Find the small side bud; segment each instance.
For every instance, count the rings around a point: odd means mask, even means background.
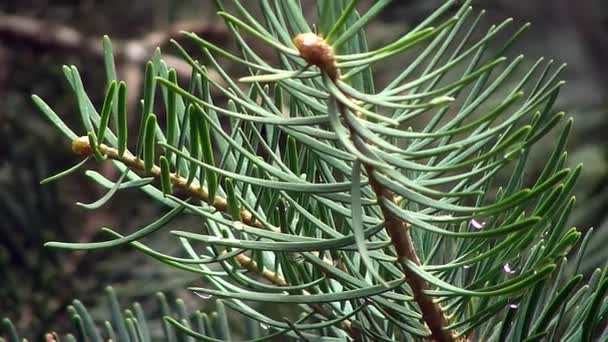
[[[77,138],[72,142],[72,150],[75,154],[80,155],[87,156],[89,155],[93,152],[89,143],[89,138],[86,136],[82,136]]]

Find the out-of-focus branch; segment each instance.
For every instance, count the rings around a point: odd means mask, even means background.
[[[605,90],[608,90],[608,68],[605,62],[608,58],[608,32],[602,26],[600,21],[595,14],[593,3],[591,0],[582,0],[575,3],[566,1],[566,9],[575,26],[575,27],[581,38],[585,43],[587,50],[593,61],[599,71],[600,80],[603,84]]]
[[[92,37],[84,35],[74,28],[24,16],[0,15],[0,38],[11,39],[28,42],[42,47],[83,52],[101,58],[103,57],[101,37]],[[113,40],[113,48],[117,61],[140,66],[150,57],[156,47],[167,44],[170,38],[179,36],[181,31],[193,32],[211,41],[221,42],[226,40],[228,32],[211,24],[190,22],[179,22],[171,26],[168,30],[151,32],[142,37],[125,40]],[[186,78],[190,76],[191,68],[186,62],[179,58],[168,55],[165,58],[168,64],[175,69],[182,76]]]
[[[136,110],[143,77],[143,70],[142,65],[151,58],[156,47],[166,45],[172,37],[178,37],[181,31],[193,32],[211,41],[220,42],[227,40],[228,34],[221,26],[205,23],[184,21],[173,24],[169,29],[165,30],[154,31],[138,38],[122,40],[118,39],[112,39],[112,46],[120,78],[127,81],[129,97],[128,104],[130,110]],[[0,40],[15,40],[21,43],[26,42],[47,49],[56,49],[83,54],[103,59],[102,37],[86,36],[74,28],[67,26],[29,17],[13,15],[0,15]],[[174,68],[181,79],[188,80],[191,75],[191,66],[181,58],[166,53],[163,57],[169,67]],[[214,70],[209,70],[209,76],[219,83],[223,83],[219,76],[215,76]]]

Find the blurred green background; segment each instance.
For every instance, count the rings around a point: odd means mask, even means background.
[[[168,56],[174,56],[168,42],[170,37],[177,37],[180,30],[194,31],[230,48],[231,39],[213,12],[212,1],[184,1],[154,0],[145,1],[41,0],[18,1],[0,0],[0,317],[7,316],[33,337],[41,337],[45,331],[65,329],[64,307],[74,298],[79,298],[95,311],[104,309],[99,299],[105,285],[113,284],[121,297],[140,300],[160,290],[189,299],[184,287],[197,281],[194,277],[158,264],[126,248],[84,253],[62,252],[41,248],[44,241],[55,240],[87,242],[98,239],[97,232],[101,226],[109,226],[121,232],[130,232],[156,217],[161,208],[137,192],[124,191],[112,201],[96,211],[88,212],[73,203],[92,202],[105,193],[81,175],[76,175],[46,186],[39,186],[40,180],[77,162],[77,157],[69,153],[69,142],[53,128],[31,103],[30,95],[34,93],[42,97],[67,121],[78,127],[77,106],[60,69],[64,63],[78,66],[93,103],[100,104],[104,91],[104,72],[101,55],[101,38],[104,33],[112,38],[117,56],[118,75],[129,84],[131,113],[137,108],[144,63],[159,45]],[[486,23],[494,23],[513,16],[520,25],[529,20],[534,25],[513,50],[527,55],[529,64],[542,56],[569,65],[561,77],[568,82],[559,99],[556,110],[564,110],[575,118],[575,128],[570,141],[570,163],[583,162],[585,166],[577,192],[578,208],[572,218],[572,224],[584,230],[595,226],[595,235],[583,267],[587,272],[606,261],[608,250],[602,244],[608,234],[608,87],[608,2],[604,0],[474,0],[475,7],[487,9]],[[368,32],[372,46],[381,45],[419,22],[443,1],[437,0],[395,0],[389,9],[370,25]],[[403,68],[402,60],[384,64],[375,71],[379,80],[391,78],[393,68]],[[177,247],[160,235],[145,242],[168,252]],[[188,67],[175,58],[165,56],[169,64],[175,67],[184,79],[189,75]],[[531,161],[530,175],[537,174],[544,161],[540,158]],[[310,14],[314,12],[315,0],[301,0]],[[113,170],[105,164],[101,171],[108,177],[113,177]],[[542,141],[548,149],[553,142],[550,137]],[[174,225],[190,225],[198,223],[182,221]],[[188,302],[197,307],[201,301],[193,300]],[[363,6],[373,1],[365,0]]]

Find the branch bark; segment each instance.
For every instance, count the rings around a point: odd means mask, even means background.
[[[427,282],[409,269],[402,261],[408,260],[420,267],[421,264],[416,252],[414,244],[409,233],[410,225],[394,216],[383,203],[383,199],[396,203],[394,194],[383,187],[377,181],[374,175],[375,171],[373,167],[366,165],[365,168],[368,175],[369,183],[376,195],[380,207],[384,216],[386,228],[390,236],[400,262],[403,268],[407,283],[411,289],[414,299],[420,308],[424,322],[427,324],[434,340],[440,342],[450,342],[455,340],[451,332],[444,330],[449,325],[448,320],[439,304],[435,303],[432,298],[424,293],[431,288]]]
[[[421,264],[409,231],[411,226],[397,217],[388,209],[384,203],[385,200],[397,204],[395,194],[382,186],[377,180],[375,175],[378,171],[372,166],[363,162],[368,177],[369,183],[376,196],[377,204],[381,209],[385,222],[385,227],[390,237],[396,252],[398,260],[406,277],[406,282],[410,288],[414,299],[420,309],[423,319],[430,331],[433,341],[440,342],[454,342],[456,339],[451,331],[444,329],[449,325],[449,321],[440,305],[434,302],[432,297],[427,295],[425,291],[432,289],[427,282],[415,273],[406,265],[405,261],[410,261],[419,267]],[[353,139],[358,149],[361,149],[360,143],[363,139]],[[339,109],[343,116],[346,109],[345,105],[339,104]],[[351,139],[355,137],[356,132],[349,126],[351,135]]]

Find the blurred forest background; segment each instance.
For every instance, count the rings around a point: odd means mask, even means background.
[[[70,153],[69,142],[43,117],[30,100],[30,94],[38,94],[64,118],[78,128],[77,104],[62,74],[61,65],[72,64],[78,67],[94,103],[99,104],[104,93],[104,72],[101,51],[101,36],[107,33],[112,39],[116,55],[119,78],[126,80],[129,87],[131,113],[136,111],[145,62],[151,57],[156,46],[160,46],[169,65],[176,68],[182,79],[189,78],[189,67],[174,56],[168,41],[182,30],[193,31],[229,48],[232,42],[223,25],[214,15],[211,0],[96,1],[92,0],[0,0],[0,317],[7,316],[33,337],[52,329],[61,331],[66,323],[65,306],[77,297],[94,310],[105,310],[101,297],[105,285],[114,285],[122,299],[140,300],[160,290],[188,298],[184,288],[196,281],[195,277],[170,269],[126,248],[83,253],[65,252],[41,248],[45,241],[53,240],[86,242],[102,238],[96,234],[101,226],[109,226],[127,233],[145,224],[162,209],[137,192],[125,191],[100,209],[89,213],[73,203],[91,202],[103,195],[104,190],[95,186],[83,175],[72,176],[50,185],[40,186],[39,180],[77,163],[77,157]],[[564,110],[575,118],[575,128],[569,146],[571,164],[583,162],[585,166],[577,192],[578,208],[572,218],[572,224],[584,230],[594,226],[596,230],[589,256],[582,266],[587,271],[605,262],[608,252],[601,243],[608,237],[608,60],[608,0],[474,0],[476,8],[487,8],[486,23],[495,23],[507,17],[515,17],[520,24],[530,20],[532,27],[512,52],[526,54],[529,64],[542,56],[554,59],[557,65],[567,61],[568,66],[562,76],[567,82],[555,109]],[[381,45],[423,19],[443,1],[439,0],[395,0],[389,9],[368,29],[372,46]],[[169,252],[175,247],[165,240],[154,238],[145,242]],[[375,70],[380,80],[390,77],[393,65],[389,63]],[[538,173],[545,159],[531,160],[530,174]],[[314,12],[315,0],[302,0],[303,5]],[[107,163],[102,172],[111,178],[113,172]],[[542,142],[549,148],[553,142],[550,137]],[[192,301],[195,308],[201,302]]]

